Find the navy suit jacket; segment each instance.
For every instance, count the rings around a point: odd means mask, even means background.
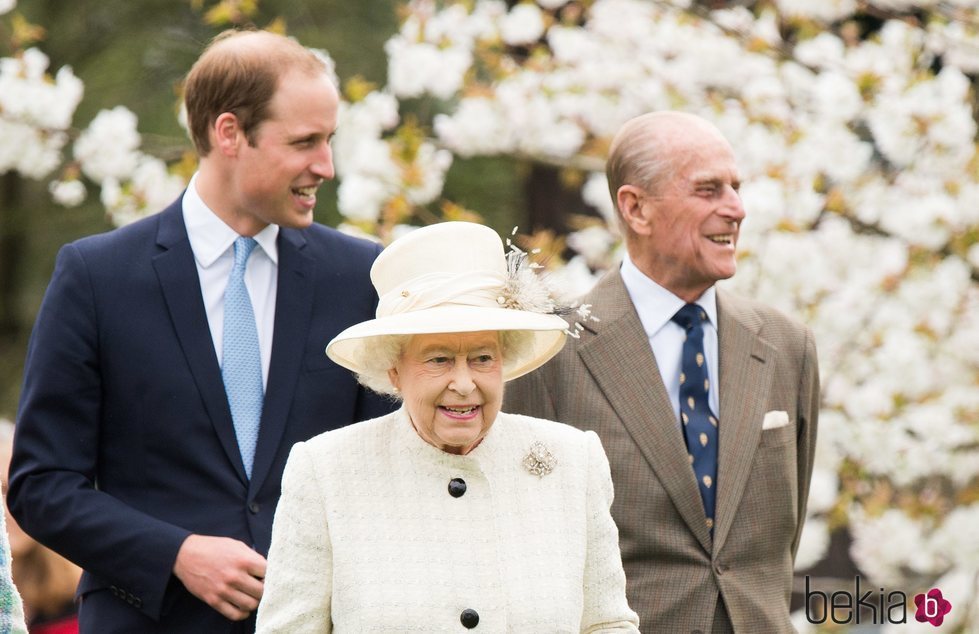
[[[278,282],[272,352],[259,438],[250,481],[246,478],[200,290],[199,278],[178,200],[163,212],[107,234],[84,238],[62,248],[29,344],[12,460],[9,502],[15,518],[31,536],[85,568],[80,587],[83,629],[100,632],[230,632],[242,629],[191,595],[171,572],[180,546],[189,533],[233,537],[267,554],[283,468],[292,445],[327,430],[391,411],[393,404],[360,388],[351,374],[328,359],[323,350],[332,337],[350,325],[373,317],[377,300],[368,272],[381,247],[316,224],[305,230],[281,228],[278,239]]]

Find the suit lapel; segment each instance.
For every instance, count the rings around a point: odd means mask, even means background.
[[[302,233],[294,229],[281,228],[278,241],[278,278],[272,350],[261,424],[250,486],[251,491],[258,491],[267,476],[285,429],[302,363],[313,303],[313,260],[303,252],[306,242]]]
[[[774,348],[757,334],[762,324],[753,313],[728,294],[718,291],[718,336],[720,388],[718,483],[715,534],[716,551],[722,547],[735,516],[751,470],[755,452],[760,440],[761,426],[773,380],[774,364],[767,361],[773,357]]]
[[[586,301],[602,308],[601,321],[590,326],[596,335],[580,345],[578,353],[649,464],[691,530],[707,551],[711,551],[711,539],[704,520],[704,511],[695,477],[688,459],[684,440],[644,330],[619,274],[616,270],[603,279]]]
[[[164,250],[152,259],[176,334],[205,407],[222,446],[243,483],[247,480],[239,451],[223,381],[210,332],[194,257],[183,221],[182,199],[161,213],[157,241]]]

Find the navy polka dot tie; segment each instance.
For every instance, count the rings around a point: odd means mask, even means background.
[[[710,409],[708,396],[710,388],[710,380],[703,347],[703,324],[708,318],[703,309],[694,304],[687,304],[671,319],[685,330],[686,336],[683,344],[679,392],[681,421],[690,461],[697,479],[704,506],[707,527],[713,530],[717,481],[718,419]]]
[[[234,263],[225,293],[222,373],[238,443],[246,474],[250,480],[261,417],[264,397],[261,358],[256,322],[251,301],[243,279],[248,259],[257,242],[253,238],[237,237],[234,246]]]

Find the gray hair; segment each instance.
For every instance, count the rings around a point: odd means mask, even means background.
[[[364,339],[361,350],[363,371],[355,376],[359,383],[379,394],[393,397],[400,400],[400,394],[396,392],[390,380],[389,370],[395,367],[413,335],[382,335]],[[498,333],[504,368],[521,359],[532,346],[533,332],[522,330],[499,330]]]
[[[651,193],[657,193],[661,187],[672,179],[676,171],[676,161],[670,152],[668,139],[657,125],[664,117],[664,113],[648,113],[632,119],[622,126],[612,141],[606,166],[606,172],[610,195],[614,206],[618,209],[617,193],[619,188],[627,184],[639,187]]]
[[[632,185],[640,188],[652,196],[659,196],[663,189],[673,180],[688,157],[685,144],[691,130],[698,130],[724,138],[720,131],[712,123],[701,117],[688,113],[672,111],[660,111],[640,115],[626,122],[616,134],[612,141],[606,166],[606,173],[610,194],[620,226],[626,236],[631,235],[632,230],[624,220],[618,205],[617,192],[624,185]]]

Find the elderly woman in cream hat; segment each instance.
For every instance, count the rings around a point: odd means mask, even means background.
[[[561,348],[568,325],[561,317],[541,312],[554,305],[519,256],[508,261],[498,234],[479,224],[451,222],[418,229],[394,242],[377,259],[370,275],[380,297],[376,319],[350,327],[328,344],[327,355],[355,372],[364,385],[402,399],[402,408],[391,414],[323,434],[293,447],[285,470],[258,619],[258,632],[330,632],[481,631],[497,633],[638,632],[636,614],[628,607],[616,529],[609,511],[613,492],[608,463],[597,436],[562,424],[500,412],[504,382],[539,367]]]

